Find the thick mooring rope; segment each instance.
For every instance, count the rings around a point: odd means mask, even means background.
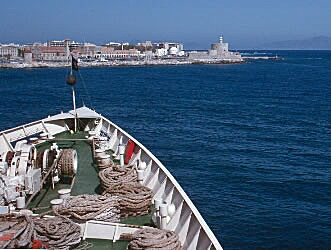
[[[143,250],[141,249],[148,250],[183,250],[178,236],[175,232],[166,230],[162,230],[155,228],[147,228],[136,231],[132,234],[130,242],[127,249],[130,250]]]
[[[119,184],[113,185],[109,188],[104,191],[103,195],[108,196],[114,196],[119,197],[119,201],[121,217],[134,216],[139,216],[149,214],[151,211],[152,199],[153,195],[152,190],[138,183],[133,183]]]
[[[77,244],[81,241],[80,234],[80,226],[74,223],[70,220],[64,217],[56,216],[52,218],[38,218],[33,220],[35,225],[33,239],[48,243],[49,247],[52,249],[69,249],[69,247]]]
[[[137,173],[135,167],[133,166],[122,167],[117,165],[112,166],[114,167],[110,167],[103,170],[99,172],[99,177],[101,181],[101,184],[104,190],[105,190],[113,186],[113,185],[127,183],[133,182],[137,182]]]
[[[11,242],[12,243],[8,246],[10,247],[19,248],[29,247],[30,249],[32,246],[32,241],[31,239],[34,232],[34,225],[33,221],[29,216],[25,216],[26,224],[23,232],[18,238]]]
[[[98,220],[110,222],[118,222],[120,217],[119,202],[118,203],[119,198],[115,196],[110,196],[94,195],[82,194],[84,195],[73,196],[67,197],[64,201],[60,206],[55,209],[55,213],[65,216],[74,218],[80,220],[84,221],[91,220]]]
[[[111,159],[110,162],[111,163],[104,165],[100,163],[96,164],[98,165],[98,168],[100,171],[105,169],[108,168],[116,166],[115,165],[115,164]]]
[[[80,232],[80,226],[74,223],[70,220],[64,217],[60,217],[58,216],[50,218],[44,218],[25,216],[26,222],[26,226],[22,234],[16,239],[12,241],[9,245],[10,248],[31,248],[35,242],[39,242],[43,246],[49,249],[68,249],[72,246],[76,245],[81,241]]]

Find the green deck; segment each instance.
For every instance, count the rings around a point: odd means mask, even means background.
[[[71,195],[88,194],[100,194],[101,190],[100,185],[100,181],[98,177],[98,169],[93,160],[91,146],[85,141],[78,141],[72,142],[68,141],[58,142],[57,143],[60,148],[72,148],[76,150],[78,155],[78,170],[72,190]],[[61,180],[55,187],[55,189],[50,188],[41,190],[39,195],[31,202],[29,208],[41,207],[45,207],[49,206],[52,199],[58,198],[57,191],[64,188],[70,188],[70,182],[64,183]],[[121,242],[112,243],[112,241],[104,240],[88,239],[87,241],[93,245],[92,249],[126,249],[128,242]],[[153,225],[152,220],[152,214],[150,214],[145,216],[131,217],[121,219],[121,223],[139,225]],[[84,132],[80,132],[76,134],[72,134],[65,132],[60,134],[56,135],[56,139],[83,139],[88,134]],[[37,146],[37,151],[42,151],[50,147],[50,143],[46,142]],[[50,209],[46,209],[41,209],[34,212],[41,213]]]

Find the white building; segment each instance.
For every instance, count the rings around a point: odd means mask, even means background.
[[[183,56],[184,54],[183,48],[183,44],[174,42],[162,42],[158,44],[159,48],[163,48],[168,51],[169,56],[170,55],[177,56]]]
[[[171,47],[169,50],[169,54],[173,56],[176,56],[178,52],[178,48],[175,47]]]
[[[197,61],[206,60],[212,60],[227,61],[238,62],[242,62],[243,60],[239,52],[232,52],[227,48],[229,48],[228,43],[224,43],[222,35],[219,39],[219,43],[215,43],[211,45],[211,49],[207,51],[199,52],[195,51],[189,52],[189,54],[188,59]]]
[[[81,48],[83,56],[91,58],[93,58],[97,50],[97,46],[95,44],[86,42],[81,46]]]
[[[138,50],[134,49],[126,50],[114,50],[113,48],[109,48],[103,47],[95,53],[94,57],[97,59],[126,59],[139,57],[140,54]]]
[[[155,55],[159,57],[165,56],[168,55],[168,50],[164,48],[160,48],[162,49],[156,49]]]
[[[0,45],[0,57],[8,56],[13,57],[17,57],[18,55],[18,48],[16,46],[8,45]]]
[[[67,44],[71,49],[76,49],[81,46],[81,43],[76,42],[74,41],[70,41],[70,39],[67,39],[63,40],[58,40],[48,41],[46,45],[45,43],[44,46],[53,47],[66,47]]]
[[[24,63],[26,63],[31,64],[32,62],[32,52],[29,50],[25,50],[24,53]]]
[[[184,56],[185,54],[186,53],[182,50],[178,52],[177,55],[178,56]]]

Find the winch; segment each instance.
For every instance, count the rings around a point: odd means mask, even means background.
[[[16,142],[14,151],[6,151],[0,154],[0,207],[5,208],[0,210],[9,210],[24,207],[26,197],[29,196],[34,195],[41,190],[43,184],[48,185],[52,184],[53,187],[60,179],[60,175],[70,176],[74,176],[77,172],[78,163],[76,150],[72,149],[60,149],[56,143],[53,143],[50,148],[40,152],[38,152],[34,144],[30,143],[26,140],[23,140]]]

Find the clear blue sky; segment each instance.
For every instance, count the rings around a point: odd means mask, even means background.
[[[176,1],[140,0],[115,1],[107,0],[62,0],[46,1],[36,0],[26,1],[13,0],[9,1],[1,1],[0,13],[0,43],[6,43],[11,41],[21,43],[27,42],[69,38],[73,40],[94,42],[98,44],[110,41],[126,41],[133,42],[147,40],[159,41],[164,40],[180,41],[184,43],[184,48],[208,48],[211,42],[215,42],[220,34],[224,35],[225,40],[230,42],[230,48],[247,48],[268,42],[284,40],[308,38],[321,35],[331,36],[331,0],[230,0],[226,1],[218,0],[180,0]]]

